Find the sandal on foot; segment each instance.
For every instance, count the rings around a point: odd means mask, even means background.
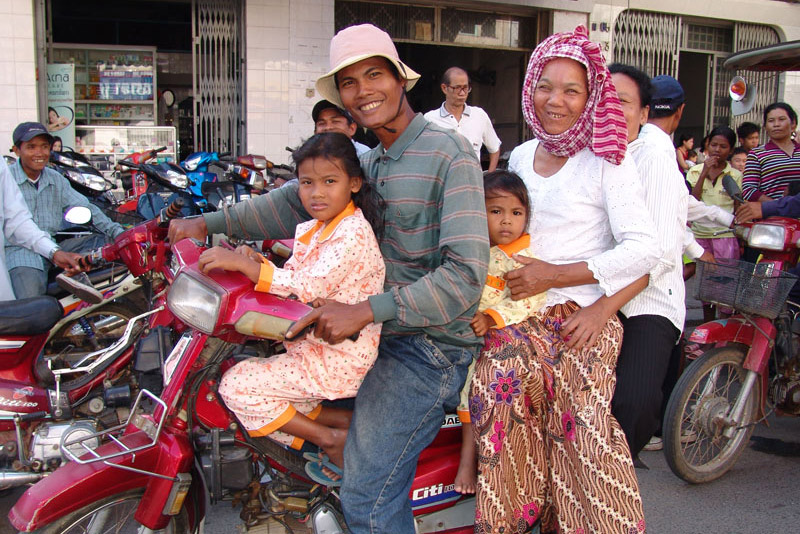
[[[323,472],[322,467],[326,467],[338,475],[342,477],[342,472],[340,468],[331,462],[328,461],[321,464],[309,460],[305,465],[305,471],[310,479],[319,484],[335,487],[341,486],[342,482],[342,479],[334,480]]]

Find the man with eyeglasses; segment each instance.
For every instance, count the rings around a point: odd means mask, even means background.
[[[455,130],[470,141],[479,161],[481,146],[485,144],[489,157],[488,172],[495,171],[499,160],[501,142],[494,129],[488,114],[480,107],[467,105],[466,101],[471,90],[470,80],[466,71],[458,67],[452,67],[445,71],[441,81],[441,89],[445,96],[445,100],[439,108],[427,112],[424,116],[427,120],[444,128]]]

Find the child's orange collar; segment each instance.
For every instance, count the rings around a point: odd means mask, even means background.
[[[348,204],[339,214],[326,224],[322,221],[318,220],[314,226],[308,231],[297,239],[302,243],[308,245],[310,242],[311,238],[319,228],[325,225],[325,227],[319,239],[320,243],[330,236],[338,225],[344,218],[354,214],[356,209],[353,201],[351,200]]]
[[[524,233],[518,238],[514,241],[505,245],[498,245],[498,248],[506,254],[510,258],[515,254],[529,247],[530,245],[530,234]]]

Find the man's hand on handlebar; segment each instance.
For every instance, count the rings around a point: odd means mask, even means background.
[[[293,325],[290,330],[286,332],[286,337],[291,340],[307,326],[312,326],[315,336],[331,344],[337,344],[349,338],[351,339],[364,327],[373,321],[373,316],[369,301],[364,301],[354,305],[350,305],[330,300],[325,300],[320,307],[316,307]]]
[[[80,272],[83,269],[79,261],[83,258],[80,254],[58,250],[53,256],[52,261],[55,265],[65,270],[70,275]]]
[[[760,219],[763,217],[762,206],[762,202],[745,202],[736,210],[735,222],[739,224],[744,224],[756,219]]]
[[[185,238],[194,238],[200,241],[205,241],[208,232],[204,217],[203,216],[187,219],[175,219],[170,221],[168,232],[168,241],[173,244]]]

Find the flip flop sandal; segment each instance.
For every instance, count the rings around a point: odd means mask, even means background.
[[[306,461],[322,464],[323,462],[330,461],[327,455],[321,451],[317,452],[304,452],[302,456]]]
[[[310,461],[305,464],[305,471],[310,479],[319,484],[334,487],[342,486],[342,479],[334,480],[324,473],[322,469],[322,466],[314,462]],[[337,474],[341,475],[341,469],[330,462],[325,462],[323,465]]]

